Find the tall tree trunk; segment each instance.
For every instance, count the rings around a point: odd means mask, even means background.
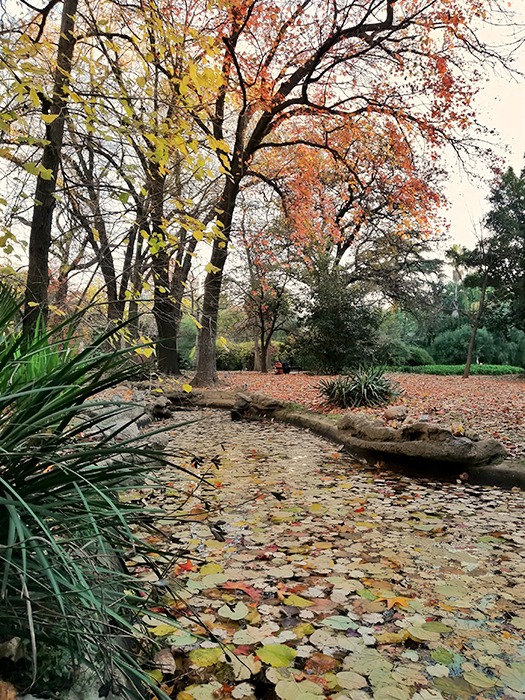
[[[74,31],[78,0],[64,0],[57,52],[57,63],[55,71],[53,93],[49,113],[58,117],[46,127],[46,138],[48,142],[43,148],[42,166],[50,172],[51,176],[47,175],[45,180],[40,174],[37,179],[28,253],[28,271],[26,283],[23,329],[25,334],[33,334],[40,316],[45,323],[48,316],[49,254],[55,198],[56,184],[62,149],[67,101],[66,91],[69,85],[75,42]],[[45,103],[42,111],[47,112]]]
[[[488,270],[484,276],[480,294],[479,306],[473,322],[471,334],[468,348],[466,361],[463,378],[468,378],[470,375],[470,370],[472,362],[475,343],[477,332],[479,328],[484,310],[486,291],[488,284]]]
[[[228,246],[235,203],[239,189],[239,180],[228,179],[219,204],[217,208],[220,212],[216,222],[221,226],[223,237],[214,240],[210,262],[212,267],[205,279],[199,335],[197,345],[197,360],[196,373],[191,383],[195,386],[204,386],[216,383],[218,379],[216,364],[216,344],[219,302],[225,265],[228,253]]]
[[[151,231],[152,243],[158,240],[159,248],[151,257],[154,285],[154,299],[153,312],[156,322],[158,334],[156,348],[158,369],[163,373],[173,375],[180,374],[177,343],[178,327],[175,305],[171,296],[169,273],[170,255],[165,249],[164,212],[165,176],[161,175],[158,169],[154,164],[150,164],[151,179],[148,188],[151,201]]]

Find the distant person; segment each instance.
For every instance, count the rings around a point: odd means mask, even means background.
[[[289,362],[285,361],[283,361],[282,364],[283,373],[285,374],[289,374],[290,372],[290,366]]]
[[[274,365],[275,374],[284,374],[284,370],[283,365],[280,360],[276,360],[275,364]]]

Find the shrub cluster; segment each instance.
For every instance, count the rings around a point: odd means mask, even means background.
[[[319,390],[327,403],[343,408],[348,408],[386,405],[391,402],[402,393],[397,383],[384,376],[384,367],[371,367],[369,368],[361,368],[349,374],[321,380],[319,384]]]

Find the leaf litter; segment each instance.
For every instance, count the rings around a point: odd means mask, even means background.
[[[438,700],[442,698],[525,699],[525,623],[524,498],[521,492],[411,478],[362,466],[334,449],[334,445],[305,431],[274,423],[231,422],[227,414],[210,409],[184,414],[199,421],[172,432],[173,443],[203,476],[202,481],[183,473],[161,473],[167,485],[163,495],[150,494],[149,499],[167,515],[156,523],[163,544],[175,557],[163,579],[142,560],[130,558],[128,564],[139,578],[151,581],[157,593],[151,619],[144,620],[160,643],[155,674],[165,691],[181,700],[213,700],[218,698],[331,700]],[[169,614],[174,625],[160,624],[153,613]]]

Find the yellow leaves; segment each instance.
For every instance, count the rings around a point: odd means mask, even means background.
[[[408,639],[409,639],[409,634],[406,629],[404,629],[397,632],[386,632],[375,635],[377,642],[381,644],[395,644],[402,643]]]
[[[182,390],[187,393],[191,393],[192,389],[192,385],[186,383],[181,386]]]
[[[293,606],[300,608],[306,608],[311,606],[314,604],[313,602],[295,594],[291,594],[286,597],[283,601],[285,605]]]
[[[30,174],[35,176],[40,177],[44,180],[50,180],[54,177],[51,169],[45,168],[42,164],[38,164],[33,162],[28,162],[23,164],[23,168]]]
[[[219,268],[215,266],[210,262],[204,268],[207,273],[212,273],[216,274],[216,273],[220,272],[220,268]]]
[[[36,109],[40,106],[40,99],[34,87],[30,87],[29,90],[29,97],[31,102]]]
[[[41,114],[40,117],[47,125],[51,124],[57,119],[59,115],[57,114]]]
[[[174,633],[178,633],[180,631],[179,628],[173,626],[166,623],[163,623],[151,629],[150,628],[150,633],[155,636],[160,637],[167,636]]]

